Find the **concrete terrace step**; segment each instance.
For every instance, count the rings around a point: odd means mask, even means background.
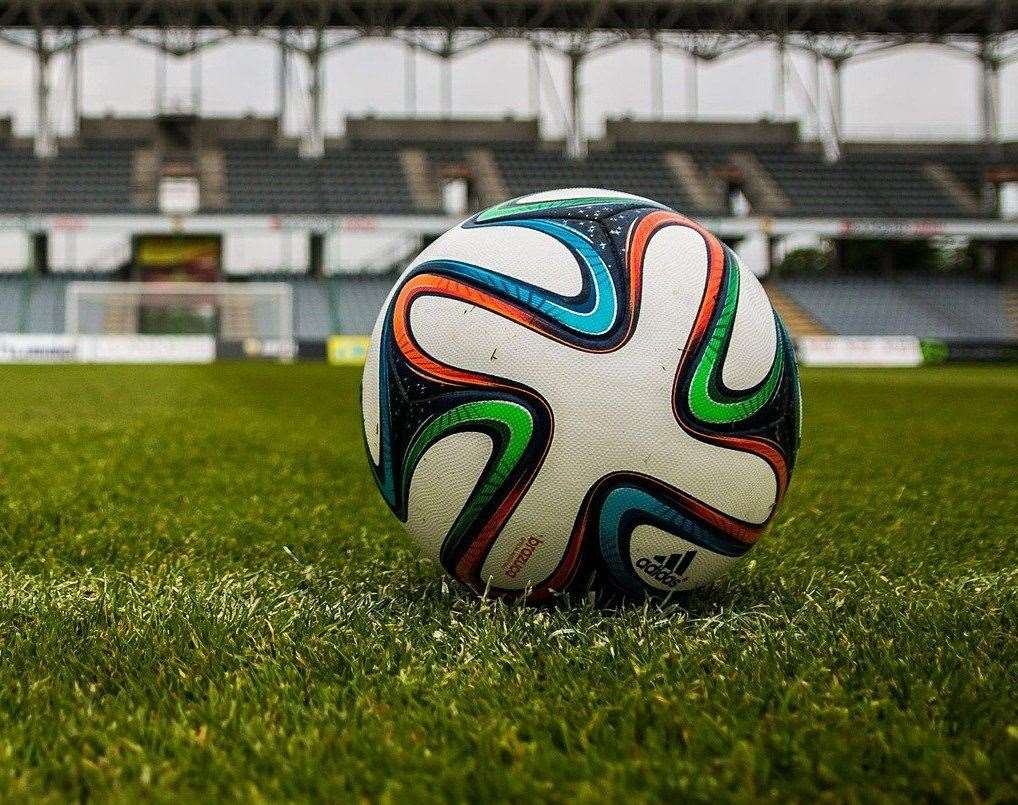
[[[779,315],[793,337],[831,335],[830,331],[825,328],[805,309],[774,285],[769,283],[764,286],[772,305]]]
[[[1018,337],[1018,285],[1012,284],[1005,287],[1003,291],[1003,303],[1005,314],[1012,327],[1012,332],[1015,337]]]

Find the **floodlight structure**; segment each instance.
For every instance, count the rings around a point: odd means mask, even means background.
[[[661,113],[660,53],[678,51],[689,57],[688,104],[692,118],[698,111],[697,71],[702,64],[717,61],[763,41],[775,46],[775,115],[784,118],[788,52],[795,50],[812,54],[816,65],[811,102],[817,127],[829,157],[836,160],[844,126],[841,84],[845,66],[912,43],[933,43],[976,60],[980,65],[981,130],[987,144],[999,139],[999,69],[1018,58],[1018,4],[1007,0],[643,0],[165,0],[46,0],[0,0],[0,39],[32,52],[37,60],[35,152],[43,158],[56,153],[49,73],[54,56],[66,53],[70,72],[70,116],[80,120],[79,49],[84,42],[103,37],[128,38],[154,48],[165,57],[190,56],[232,37],[257,37],[272,41],[279,47],[280,121],[293,104],[307,110],[301,133],[301,154],[312,159],[324,151],[323,64],[331,52],[371,37],[402,40],[411,54],[427,52],[442,60],[442,108],[451,114],[452,92],[449,65],[461,54],[497,39],[527,40],[533,47],[531,94],[540,98],[542,52],[555,51],[567,57],[569,77],[563,111],[569,155],[582,158],[586,152],[580,71],[591,55],[630,40],[648,41],[655,45],[651,79],[656,113]],[[291,59],[303,59],[311,79],[294,100],[286,76]],[[414,59],[407,58],[407,111],[416,110]],[[200,72],[192,86],[194,113],[200,104]],[[830,86],[825,90],[821,76],[830,72]]]

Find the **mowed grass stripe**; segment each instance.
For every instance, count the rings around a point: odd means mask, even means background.
[[[382,505],[363,460],[355,372],[314,365],[237,365],[202,367],[0,367],[5,414],[0,427],[0,797],[350,799],[754,800],[887,799],[1008,800],[1018,791],[1018,721],[1015,697],[1018,503],[1015,498],[1018,372],[992,368],[804,373],[805,439],[789,495],[774,527],[736,572],[678,608],[536,610],[468,598],[419,557]]]

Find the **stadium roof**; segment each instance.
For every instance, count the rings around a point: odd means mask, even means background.
[[[448,29],[480,29],[513,35],[539,30],[578,31],[608,30],[640,36],[671,31],[716,31],[769,33],[864,34],[925,37],[966,35],[985,36],[1018,30],[1018,4],[1004,0],[160,0],[0,0],[0,28],[87,28],[121,30],[144,28],[214,28],[234,31],[284,27],[346,28],[374,34],[409,28]]]

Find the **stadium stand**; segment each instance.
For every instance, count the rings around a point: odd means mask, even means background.
[[[296,337],[302,341],[324,341],[333,333],[363,334],[370,332],[378,312],[393,283],[393,275],[348,275],[326,278],[305,277],[288,279],[294,293],[294,326]],[[48,333],[61,332],[64,327],[66,285],[70,280],[61,276],[0,276],[0,332]]]
[[[847,154],[836,163],[826,163],[819,151],[794,151],[758,146],[751,151],[767,173],[773,177],[791,204],[790,213],[804,216],[886,218],[967,217],[973,213],[962,207],[923,173],[921,163],[907,156],[898,154],[862,155]]]
[[[317,213],[322,214],[409,214],[416,210],[399,158],[397,149],[387,144],[352,144],[328,148],[321,160],[299,159],[295,147],[280,148],[266,141],[228,141],[223,143],[227,191],[227,211],[239,214]]]
[[[663,158],[663,152],[658,148],[624,145],[595,151],[581,163],[568,159],[561,150],[536,150],[531,147],[498,143],[492,149],[496,162],[504,177],[510,197],[538,190],[569,186],[611,187],[655,199],[681,210],[689,210],[697,214],[708,212],[697,205],[682,185],[676,180]]]
[[[460,211],[444,207],[447,182],[464,183],[469,210],[487,206],[508,197],[563,186],[606,186],[654,198],[697,217],[730,220],[751,215],[771,220],[890,221],[1000,222],[992,181],[1018,176],[1018,142],[990,146],[974,143],[846,143],[841,159],[828,162],[819,143],[800,140],[796,124],[607,120],[604,139],[592,144],[587,158],[569,158],[562,142],[542,141],[536,120],[348,119],[344,138],[328,140],[322,158],[301,158],[295,140],[279,137],[276,118],[205,119],[178,115],[139,119],[85,118],[75,139],[62,143],[55,158],[36,158],[27,141],[12,136],[9,121],[0,121],[0,215],[106,216],[161,215],[159,184],[166,177],[193,176],[199,187],[198,213],[217,216],[222,227],[248,216],[431,216],[439,222]],[[1013,339],[1018,295],[1010,284],[984,278],[833,275],[821,278],[783,277],[771,279],[768,289],[794,334],[905,334],[950,339]],[[294,290],[296,334],[301,340],[320,341],[335,333],[368,333],[407,248],[401,244],[371,263],[372,274],[349,274],[344,266],[312,257],[305,273],[289,278]],[[0,332],[59,332],[63,322],[64,276],[47,272],[44,248],[34,273],[0,279]]]
[[[949,278],[916,277],[891,279],[868,277],[830,276],[821,278],[785,278],[769,282],[766,288],[779,313],[796,335],[911,335],[952,340],[1014,340],[1016,303],[1010,288],[990,281]],[[301,277],[288,280],[294,291],[295,333],[301,341],[324,341],[331,333],[368,334],[393,281],[393,275],[346,275],[327,278]],[[0,332],[48,333],[64,329],[64,293],[68,279],[52,276],[31,278],[0,276]]]
[[[833,277],[782,279],[774,283],[779,292],[789,297],[800,307],[809,311],[824,329],[839,335],[910,335],[947,339],[1006,340],[1014,337],[1005,309],[1005,294],[999,283],[951,278],[916,277],[884,278],[834,276]]]
[[[371,332],[376,317],[395,280],[392,275],[375,276],[371,275],[345,275],[322,279],[312,278],[301,278],[290,280],[293,289],[296,316],[295,329],[298,339],[308,341],[326,340],[330,334],[365,334]]]
[[[339,332],[356,333],[370,333],[378,313],[394,281],[393,276],[346,276],[331,278],[331,282],[337,310]]]
[[[819,322],[809,310],[780,288],[777,282],[769,282],[764,286],[773,307],[792,334],[797,337],[808,336],[824,336],[832,334],[830,330]]]
[[[332,333],[342,332],[334,323],[330,310],[329,289],[326,283],[319,279],[307,278],[291,279],[294,296],[295,332],[298,339],[312,341],[324,341]]]
[[[41,160],[34,157],[29,143],[17,142],[0,144],[0,178],[5,190],[0,196],[0,214],[36,212],[78,214],[128,213],[136,210],[131,198],[132,152],[135,146],[124,142],[97,140],[68,147],[51,160]]]
[[[64,327],[65,296],[66,279],[52,276],[43,277],[25,276],[0,276],[0,332],[49,333],[63,332]]]
[[[604,140],[592,144],[589,156],[581,160],[567,158],[561,143],[540,140],[534,120],[466,121],[350,119],[345,139],[329,141],[322,159],[300,159],[295,142],[275,138],[275,119],[206,120],[179,118],[156,120],[91,119],[83,122],[79,139],[64,144],[54,159],[35,158],[27,141],[0,135],[0,176],[7,190],[0,198],[0,213],[98,213],[156,212],[155,182],[163,175],[190,170],[203,180],[203,209],[239,215],[286,213],[404,215],[439,211],[442,180],[464,176],[471,181],[479,205],[505,192],[511,196],[564,185],[609,186],[655,198],[697,216],[725,214],[725,190],[735,185],[745,192],[753,212],[787,216],[890,218],[964,218],[993,216],[993,210],[983,207],[986,175],[996,169],[1017,170],[1018,144],[1009,142],[994,148],[962,143],[910,146],[893,143],[849,143],[838,162],[826,162],[820,144],[800,140],[793,124],[710,124],[608,120]]]

